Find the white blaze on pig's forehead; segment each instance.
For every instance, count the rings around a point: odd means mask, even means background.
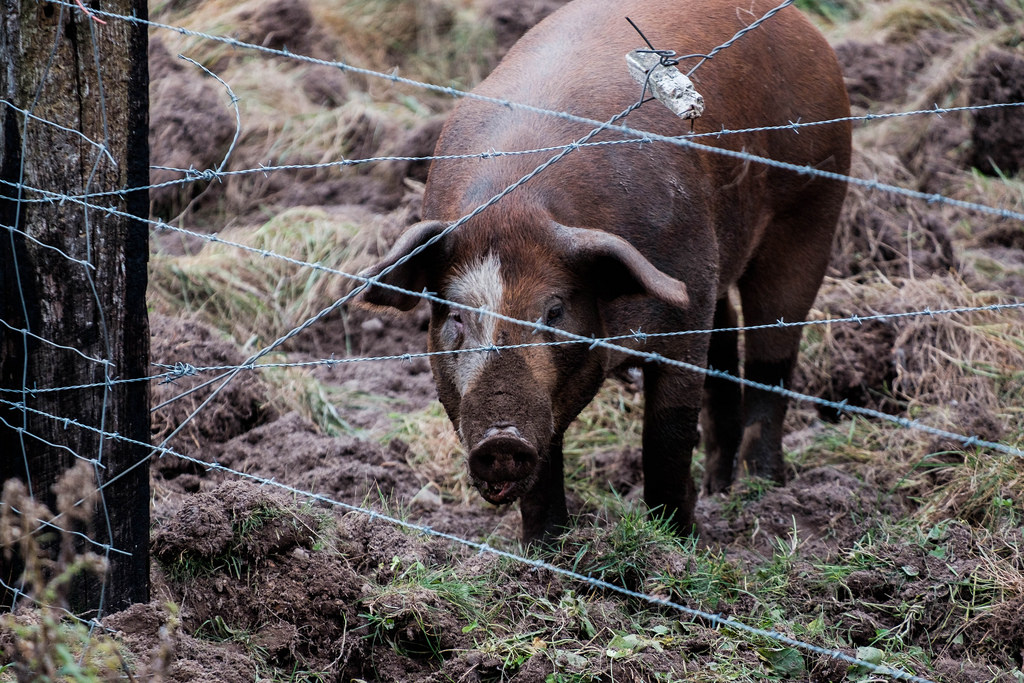
[[[474,308],[484,308],[490,311],[500,312],[504,293],[504,285],[502,280],[500,259],[490,251],[486,256],[465,265],[457,271],[445,291],[445,297],[450,300]],[[467,321],[466,332],[476,337],[475,341],[489,344],[494,342],[494,335],[497,319],[491,316],[478,314],[472,311],[462,310],[462,318]],[[473,318],[473,324],[468,324],[468,318]]]
[[[484,308],[490,311],[501,312],[504,293],[500,259],[492,252],[459,268],[444,291],[445,298],[475,308]],[[464,348],[488,346],[496,343],[497,318],[463,309],[462,316],[464,323]],[[484,351],[457,355],[456,360],[456,383],[461,394],[465,394],[475,378],[479,375],[488,359],[489,354]]]

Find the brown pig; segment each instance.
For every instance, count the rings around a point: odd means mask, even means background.
[[[580,147],[382,278],[383,282],[417,292],[426,288],[446,300],[589,337],[723,328],[712,333],[632,339],[626,346],[739,375],[737,316],[728,294],[737,289],[746,326],[804,319],[822,280],[845,191],[842,182],[661,142]],[[730,486],[737,460],[747,474],[784,481],[781,432],[787,405],[785,397],[611,350],[573,343],[432,356],[432,367],[440,399],[466,448],[472,481],[485,499],[498,504],[520,499],[525,541],[555,534],[567,522],[562,453],[564,432],[613,370],[641,363],[645,398],[643,457],[646,504],[685,534],[693,530],[696,489],[690,467],[701,424],[707,453],[703,490],[714,493]],[[475,93],[606,121],[639,99],[641,89],[628,72],[624,55],[643,44],[624,18],[628,15],[655,45],[681,54],[707,53],[765,14],[778,0],[574,0],[526,33]],[[701,133],[839,118],[850,114],[842,76],[831,47],[799,11],[789,6],[700,66],[691,77],[707,108],[692,132]],[[522,177],[551,154],[434,161],[425,190],[423,216],[365,276],[375,276]],[[563,145],[582,138],[593,126],[483,101],[463,99],[446,122],[435,154],[459,155]],[[816,169],[847,173],[852,149],[849,123],[837,123],[792,130],[750,132],[698,138],[700,142]],[[435,301],[429,331],[429,350],[438,352],[559,340],[559,335]],[[769,385],[787,384],[797,355],[800,328],[778,327],[744,333],[742,376]],[[632,128],[673,136],[691,134],[691,122],[677,118],[660,103],[652,100],[627,117]],[[361,295],[367,304],[409,310],[420,298],[373,285]],[[605,130],[594,141],[627,137]]]

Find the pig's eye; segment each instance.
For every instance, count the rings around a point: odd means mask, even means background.
[[[564,308],[562,303],[555,303],[548,308],[545,317],[545,324],[549,326],[554,326],[561,322],[564,315]]]
[[[456,331],[462,333],[463,327],[462,310],[454,310],[449,314],[449,318],[454,327]]]

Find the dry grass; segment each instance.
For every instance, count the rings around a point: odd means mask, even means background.
[[[409,448],[406,460],[419,477],[440,491],[443,500],[460,505],[478,504],[480,500],[469,479],[465,450],[440,404],[435,402],[427,410],[400,416],[394,431],[385,436],[385,441],[398,437],[407,444]]]
[[[452,99],[327,67],[231,47],[223,43],[161,31],[157,35],[171,55],[181,53],[199,62],[227,82],[236,98],[241,122],[239,141],[224,170],[254,169],[270,165],[304,165],[408,151],[399,148],[409,131],[431,114],[449,108]],[[461,6],[439,1],[338,0],[297,3],[213,0],[200,3],[167,3],[154,9],[155,18],[175,25],[324,59],[338,60],[390,74],[400,69],[401,75],[438,84],[470,87],[484,75],[494,61],[493,39],[486,23],[472,20]],[[235,220],[252,221],[255,200],[271,206],[321,205],[327,196],[352,194],[347,203],[365,202],[357,187],[336,184],[339,179],[371,174],[389,193],[400,197],[403,191],[401,173],[392,165],[377,164],[344,169],[289,171],[228,177],[189,206],[184,219],[200,208],[209,214],[213,201],[220,220],[211,221],[220,227]],[[155,131],[157,148],[188,144],[169,131]],[[185,81],[209,78],[190,64],[184,73],[174,77]],[[218,99],[207,106],[217,110],[224,104]],[[382,44],[380,36],[391,36],[394,44]],[[316,185],[325,184],[320,196]]]
[[[890,396],[913,414],[920,414],[928,405],[939,408],[959,405],[990,412],[1007,406],[1007,400],[1023,388],[1024,374],[1019,360],[1024,352],[1024,318],[1019,308],[958,314],[924,315],[901,319],[829,325],[809,329],[805,343],[805,369],[811,378],[808,387],[811,393],[829,395],[828,385],[842,367],[856,367],[867,377],[891,377]],[[896,279],[878,278],[864,284],[849,280],[827,280],[811,318],[824,320],[833,317],[862,316],[967,307],[982,307],[1013,302],[1012,298],[995,292],[975,292],[954,276],[933,276],[919,279]],[[864,334],[873,336],[873,343],[857,347],[847,343]],[[874,370],[871,363],[885,368]]]
[[[151,262],[149,301],[157,311],[171,315],[191,313],[226,332],[242,345],[261,346],[292,329],[351,290],[353,281],[332,273],[290,263],[279,258],[249,254],[240,257],[238,248],[217,242],[207,244],[198,254],[174,257],[155,255]],[[283,212],[256,229],[234,228],[220,232],[220,238],[301,261],[351,273],[357,272],[369,262],[368,250],[377,249],[377,237],[395,220],[389,216],[351,215],[333,215],[316,208],[298,208]]]
[[[309,27],[278,25],[271,15],[281,4],[257,0],[239,3],[228,0],[207,0],[180,8],[181,3],[165,3],[154,8],[153,14],[168,23],[211,34],[237,37],[245,42],[251,42],[321,59],[343,61],[358,67],[385,72],[401,69],[404,76],[435,83],[468,86],[480,80],[494,64],[495,50],[492,31],[463,0],[319,0],[293,4],[296,10],[284,19],[310,21]],[[248,64],[247,56],[222,43],[171,34],[167,39],[175,50],[182,51],[208,66],[226,66],[225,62]],[[379,99],[400,92],[390,85],[353,74],[352,84]],[[291,70],[298,62],[274,59],[284,70]]]

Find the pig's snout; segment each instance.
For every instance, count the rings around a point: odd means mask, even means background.
[[[491,503],[498,504],[510,502],[523,494],[536,477],[539,461],[538,449],[524,438],[516,427],[509,425],[491,426],[470,451],[468,458],[469,469],[475,484],[483,497]]]

